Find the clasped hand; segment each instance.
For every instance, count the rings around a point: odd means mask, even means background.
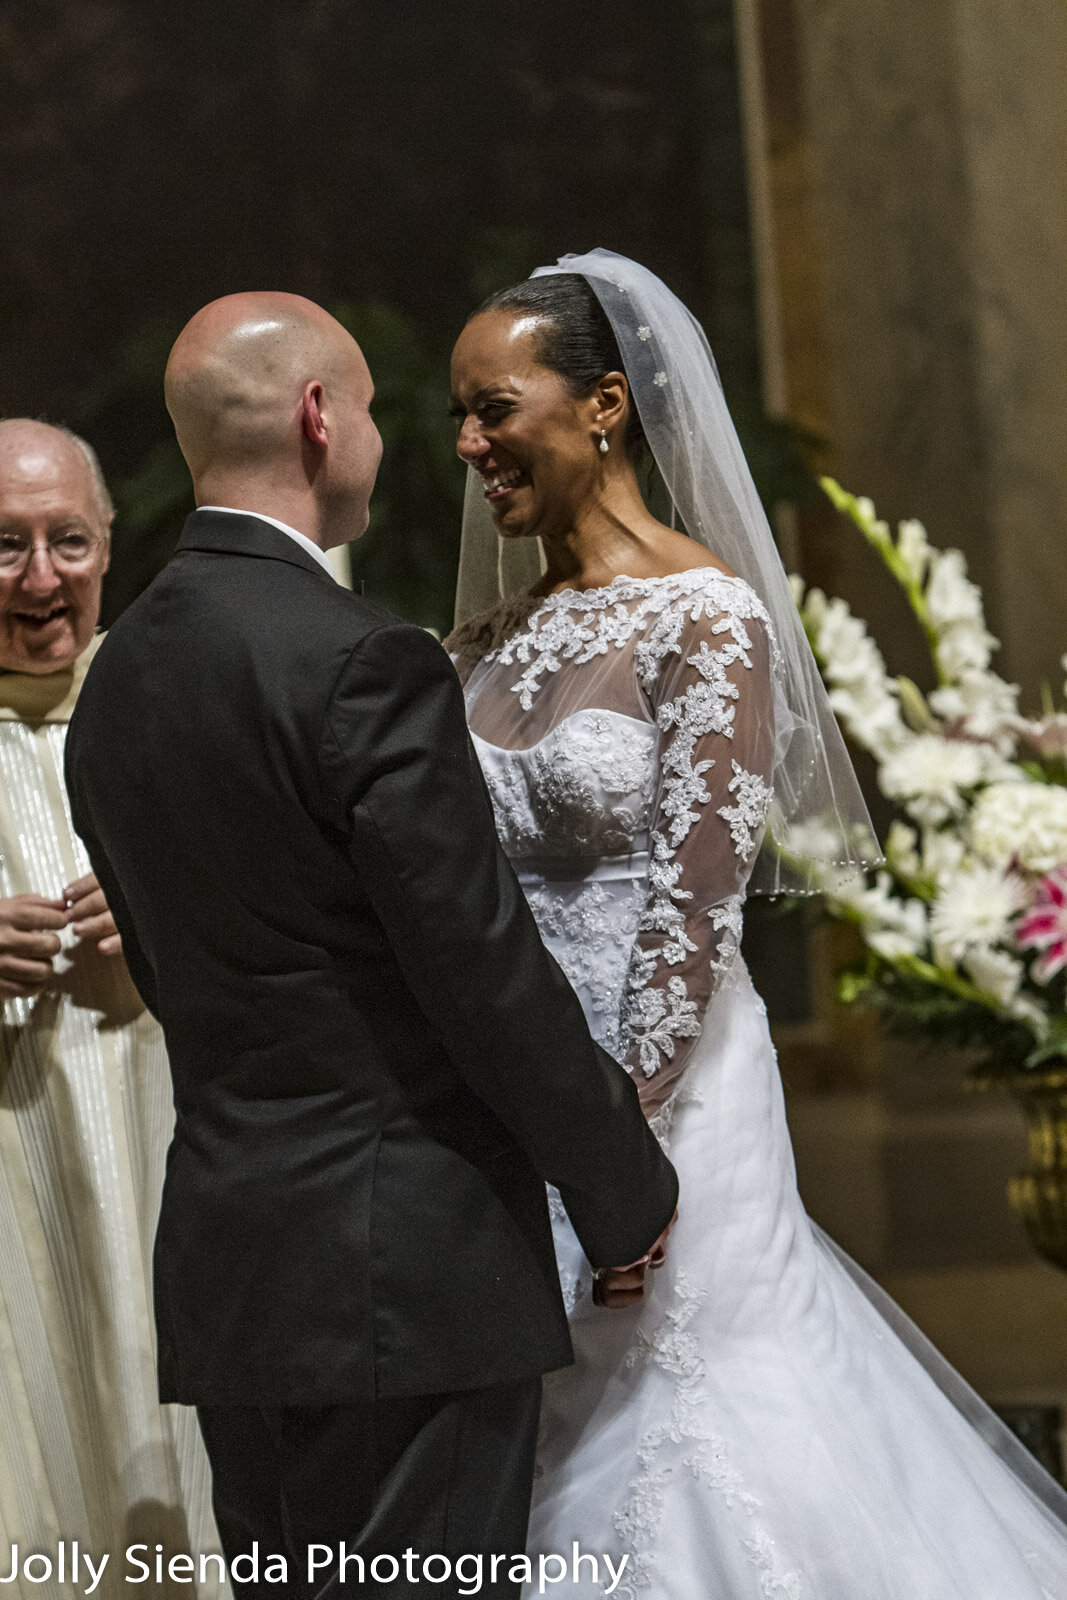
[[[643,1297],[646,1270],[660,1268],[665,1261],[667,1238],[678,1217],[677,1208],[670,1221],[648,1253],[629,1265],[609,1268],[594,1269],[592,1297],[595,1305],[611,1308],[620,1308],[634,1303]]]
[[[61,949],[60,932],[69,925],[80,939],[94,941],[103,955],[119,955],[122,941],[95,876],[90,873],[65,887],[60,898],[50,900],[35,894],[24,894],[0,900],[0,998],[29,997],[39,992],[53,976],[53,959]]]

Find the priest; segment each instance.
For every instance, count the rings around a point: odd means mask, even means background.
[[[119,938],[71,822],[61,773],[67,722],[94,650],[113,510],[94,453],[71,433],[36,421],[0,421],[0,1007],[0,1560],[17,1544],[20,1574],[4,1595],[41,1596],[42,1563],[22,1577],[22,1555],[39,1551],[57,1574],[57,1553],[76,1542],[95,1564],[109,1554],[95,1596],[128,1595],[125,1549],[136,1542],[169,1556],[218,1549],[209,1509],[209,1479],[193,1413],[160,1406],[156,1398],[150,1257],[173,1109],[161,1031],[144,1009],[124,966]],[[184,1584],[172,1593],[210,1597],[218,1561],[208,1561],[208,1584]]]

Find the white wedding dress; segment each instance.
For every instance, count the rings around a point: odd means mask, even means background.
[[[899,1311],[809,1220],[799,1200],[776,1062],[764,1010],[738,953],[743,897],[767,810],[774,749],[771,684],[776,649],[763,605],[745,583],[705,567],[654,580],[617,579],[606,588],[507,602],[452,636],[472,727],[503,839],[547,944],[578,992],[595,1037],[633,1071],[647,1109],[679,1172],[682,1200],[664,1269],[650,1274],[643,1302],[620,1312],[592,1306],[590,1273],[557,1197],[552,1197],[557,1248],[577,1364],[547,1378],[529,1551],[572,1555],[572,1546],[628,1562],[615,1594],[710,1600],[1067,1600],[1067,1500]],[[611,1579],[585,1562],[567,1594],[599,1595]]]

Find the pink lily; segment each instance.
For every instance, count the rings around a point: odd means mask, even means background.
[[[1016,942],[1022,948],[1040,949],[1044,952],[1034,964],[1031,974],[1036,981],[1046,983],[1067,964],[1067,868],[1059,868],[1040,882],[1034,902],[1030,909],[1018,922],[1015,929]]]

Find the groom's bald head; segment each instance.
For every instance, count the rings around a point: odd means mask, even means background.
[[[360,479],[369,495],[381,447],[367,411],[374,387],[358,344],[337,320],[308,299],[276,291],[228,295],[199,310],[180,334],[170,354],[165,379],[166,402],[201,501],[212,496],[214,483],[239,486],[249,483],[314,492],[324,462],[330,465],[329,487],[338,491],[346,480]]]

